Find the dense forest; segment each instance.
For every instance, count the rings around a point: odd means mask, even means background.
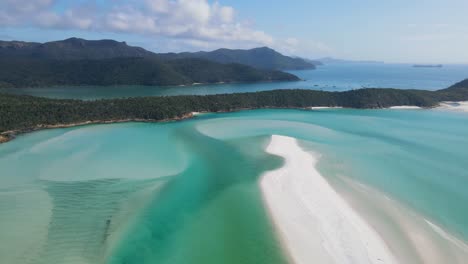
[[[189,85],[195,83],[214,83],[292,81],[298,81],[299,78],[291,74],[279,71],[279,69],[289,69],[315,67],[301,59],[288,57],[268,48],[262,48],[250,50],[221,50],[205,53],[157,54],[139,47],[130,46],[125,43],[112,40],[87,40],[76,38],[71,38],[65,40],[42,43],[15,41],[0,41],[0,88],[32,87],[64,85],[76,86],[81,85],[151,85],[156,86],[179,85]]]
[[[181,59],[164,62],[154,58],[117,58],[94,60],[56,60],[28,58],[12,58],[8,59],[0,59],[0,87],[31,87],[65,85],[155,85],[159,86],[176,85],[187,85],[195,83],[242,82],[296,81],[300,80],[295,76],[285,72],[256,69],[249,66],[237,64],[221,64],[209,61],[197,59]]]
[[[155,53],[139,47],[130,46],[126,43],[113,40],[88,40],[77,38],[70,38],[63,40],[43,43],[16,41],[0,41],[0,59],[16,59],[20,58],[27,59],[62,60],[96,60],[120,58],[150,58],[165,61],[181,59],[201,59],[224,64],[230,64],[235,63],[247,65],[258,69],[273,70],[312,69],[320,62],[307,61],[303,59],[286,56],[267,47],[244,50],[219,49],[211,52],[204,52],[162,53]]]
[[[188,84],[190,79],[199,79],[193,82],[202,82],[209,83],[205,76],[192,74],[186,71],[178,71],[182,76],[175,74],[170,74],[166,79],[157,79],[166,74],[173,63],[181,69],[196,69],[199,73],[204,71],[196,68],[204,67],[205,71],[217,68],[212,82],[251,82],[275,80],[298,80],[290,75],[278,72],[275,70],[314,69],[314,64],[299,58],[288,57],[267,47],[244,50],[219,49],[211,52],[155,53],[139,47],[130,46],[126,43],[113,40],[88,40],[77,38],[70,38],[63,40],[42,43],[18,41],[0,41],[0,63],[9,70],[0,76],[3,85],[18,87],[18,77],[30,75],[21,85],[33,86],[37,84],[46,85],[72,84],[79,85],[83,84],[104,85],[110,83],[109,76],[114,72],[84,72],[83,67],[97,60],[104,66],[98,66],[103,70],[115,70],[105,63],[115,62],[122,64],[129,63],[123,67],[135,67],[142,68],[148,65],[134,58],[145,58],[144,62],[154,64],[149,67],[154,72],[146,71],[144,79],[125,76],[120,80],[116,77],[115,84],[121,84],[123,80],[128,84],[155,84],[159,85]],[[46,68],[65,67],[61,72],[63,78],[55,80],[46,74],[45,70],[27,66],[28,64]],[[72,66],[78,67],[79,73],[87,75],[82,84],[77,78],[71,78],[73,71]],[[13,74],[9,83],[4,79],[6,73]],[[251,67],[242,67],[236,64],[243,64]],[[136,61],[142,65],[135,66]],[[186,74],[192,78],[184,78]],[[153,72],[155,76],[149,77]],[[116,73],[121,74],[120,69]]]
[[[94,122],[100,122],[120,120],[145,120],[152,121],[176,119],[188,116],[192,112],[211,112],[232,111],[244,109],[271,108],[302,108],[316,106],[337,106],[353,108],[381,108],[399,105],[411,105],[423,107],[432,107],[445,100],[468,100],[468,81],[466,80],[447,89],[436,91],[388,89],[364,89],[341,92],[330,92],[310,90],[279,90],[249,93],[196,96],[146,97],[89,101],[51,99],[19,95],[0,94],[0,132],[15,130],[23,132],[40,128],[45,126],[64,125],[89,121]],[[11,138],[14,134],[3,136]]]

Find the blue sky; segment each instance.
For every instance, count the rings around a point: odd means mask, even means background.
[[[326,1],[304,0],[279,1],[275,0],[220,0],[216,1],[200,0],[83,0],[74,1],[54,0],[0,0],[0,39],[10,40],[14,39],[40,42],[61,39],[74,36],[92,39],[110,38],[128,42],[157,52],[178,51],[210,50],[222,47],[235,48],[249,48],[259,46],[269,46],[287,54],[313,58],[328,56],[350,59],[414,63],[468,63],[468,14],[468,0],[395,0],[391,1],[365,0],[330,0]]]

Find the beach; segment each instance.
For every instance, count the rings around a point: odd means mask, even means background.
[[[422,108],[418,106],[403,105],[401,106],[393,106],[388,109],[404,110],[407,110],[422,109]]]
[[[271,217],[279,235],[282,245],[294,263],[398,263],[384,241],[372,227],[359,215],[346,202],[330,185],[315,168],[318,158],[302,150],[294,138],[274,135],[266,150],[268,153],[280,156],[285,159],[285,165],[279,169],[265,173],[262,177],[260,183],[263,196]]]
[[[127,123],[48,129],[22,135],[0,147],[1,186],[0,207],[3,213],[0,219],[0,255],[1,263],[30,263],[25,257],[39,263],[69,263],[71,258],[89,263],[224,263],[228,264],[341,263],[386,263],[437,264],[444,263],[465,264],[468,254],[466,226],[468,197],[466,193],[466,171],[468,116],[450,111],[429,110],[425,111],[358,110],[345,108],[338,111],[314,111],[274,109],[211,114],[185,122],[151,123]],[[292,138],[279,137],[270,135],[286,135]]]
[[[468,112],[468,101],[463,101],[459,102],[441,102],[438,108],[438,109],[445,110],[463,112]]]

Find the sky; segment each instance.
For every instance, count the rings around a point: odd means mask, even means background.
[[[113,39],[158,52],[171,52],[209,50],[220,48],[248,48],[268,46],[288,55],[312,58],[331,57],[358,60],[373,60],[403,63],[459,63],[468,64],[468,0],[291,0],[285,1],[271,0],[99,0],[0,0],[0,39],[43,42],[75,37],[90,39]]]

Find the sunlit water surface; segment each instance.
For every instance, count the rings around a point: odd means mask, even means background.
[[[101,125],[40,131],[22,136],[0,147],[0,263],[181,263],[285,263],[286,259],[263,204],[258,184],[259,177],[263,172],[282,166],[282,159],[265,153],[264,149],[273,133],[299,138],[304,148],[321,154],[319,170],[332,184],[339,179],[350,179],[372,187],[440,226],[461,240],[468,241],[468,162],[468,115],[430,110],[343,110],[261,110],[222,114],[207,114],[188,121],[169,123],[136,123]]]

